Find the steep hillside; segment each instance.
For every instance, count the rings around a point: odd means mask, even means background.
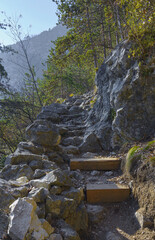
[[[42,65],[46,62],[49,52],[50,48],[54,46],[51,42],[52,41],[56,40],[57,38],[66,34],[66,27],[62,26],[63,25],[59,25],[48,31],[45,31],[38,35],[23,41],[25,46],[26,46],[28,55],[29,56],[30,64],[35,67],[35,69],[37,77],[41,77],[42,75],[42,70],[46,67]],[[12,86],[20,87],[22,85],[22,81],[26,72],[28,72],[28,70],[25,57],[23,57],[23,55],[21,47],[19,43],[10,46],[14,50],[19,53],[1,53],[0,56],[3,60],[3,64],[7,72],[9,77],[11,80],[10,82]]]

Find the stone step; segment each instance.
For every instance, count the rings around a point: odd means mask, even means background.
[[[87,184],[86,188],[86,192],[87,202],[90,203],[100,203],[104,202],[107,203],[116,202],[120,202],[128,199],[130,194],[130,188],[127,186],[125,186],[113,183],[114,184]]]
[[[87,158],[71,159],[70,162],[70,168],[71,170],[75,170],[78,169],[87,171],[88,170],[114,170],[119,168],[121,160],[119,158],[115,158],[109,157],[110,158],[105,157],[107,158]]]
[[[74,130],[72,131],[71,130],[67,131],[64,135],[66,137],[70,137],[79,136],[83,136],[85,131],[83,130]]]
[[[65,146],[73,145],[74,146],[78,146],[82,143],[83,139],[83,138],[78,136],[74,136],[74,137],[63,138],[61,142],[62,145]]]

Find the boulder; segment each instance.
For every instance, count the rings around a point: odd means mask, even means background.
[[[102,217],[106,217],[107,211],[104,207],[99,205],[95,205],[87,204],[87,208],[88,218],[91,223],[95,224],[100,223],[100,221],[104,218]]]
[[[93,133],[89,133],[91,134],[86,135],[83,140],[83,142],[79,147],[79,149],[81,153],[86,152],[102,152],[103,148],[102,150],[102,146],[96,135]]]
[[[38,155],[27,152],[23,152],[21,153],[14,153],[10,155],[6,158],[5,165],[9,164],[13,165],[24,164],[28,164],[32,161],[38,161],[43,162],[41,161],[45,158],[41,156],[43,155]],[[46,158],[47,160],[47,157]]]
[[[33,187],[39,188],[43,187],[49,189],[50,189],[50,187],[54,185],[59,186],[70,187],[72,185],[71,180],[65,173],[60,170],[62,169],[58,169],[54,170],[46,174],[47,175],[39,179],[31,180],[30,183]]]
[[[49,147],[57,145],[60,143],[61,137],[59,134],[59,131],[57,127],[49,121],[43,120],[37,120],[32,124],[26,128],[26,136],[28,140],[34,143],[45,147]]]
[[[49,191],[45,188],[41,187],[43,188],[34,188],[29,192],[28,197],[33,199],[35,202],[39,203],[44,202],[46,198],[49,194]]]
[[[58,224],[59,229],[60,227],[60,232],[63,237],[64,240],[80,240],[80,238],[77,232],[68,224],[64,221],[62,220],[60,220]]]
[[[14,202],[15,199],[11,193],[11,187],[10,183],[5,180],[1,179],[0,180],[0,209],[8,209],[8,206],[13,202]]]
[[[43,227],[43,226],[36,214],[35,211],[37,207],[36,203],[31,199],[27,198],[23,198],[23,199],[20,198],[14,202],[10,207],[10,217],[8,229],[8,235],[10,236],[12,240],[17,240],[32,239],[41,240],[46,239],[49,235]]]
[[[8,215],[4,212],[1,210],[0,211],[0,239],[2,239],[3,234],[6,234],[7,233],[8,223],[9,225]]]
[[[51,234],[49,238],[49,240],[63,240],[62,236],[60,235],[62,234]]]
[[[63,104],[56,103],[52,103],[51,105],[43,107],[41,113],[38,114],[37,119],[44,119],[50,121],[54,123],[59,123],[60,121],[60,117],[61,115],[65,115],[69,113],[68,112],[67,105]]]
[[[33,170],[28,165],[24,164],[16,165],[11,165],[9,164],[5,166],[0,172],[1,179],[2,178],[6,180],[14,180],[20,177],[25,176],[30,180],[31,178],[32,180],[33,174]]]
[[[44,150],[42,146],[35,144],[31,142],[21,142],[19,143],[17,148],[20,153],[20,151],[22,152],[26,150],[34,154],[43,154],[44,152]]]

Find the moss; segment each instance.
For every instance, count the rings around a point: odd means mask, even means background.
[[[6,159],[6,155],[1,155],[0,158],[0,168],[1,170],[4,166],[5,161]]]
[[[112,108],[111,110],[111,114],[112,122],[114,120],[116,116],[116,112],[114,108]]]

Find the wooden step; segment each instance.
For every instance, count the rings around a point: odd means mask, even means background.
[[[73,170],[79,169],[82,170],[114,170],[119,168],[121,160],[117,158],[108,157],[110,158],[87,158],[71,159],[70,162],[70,169]]]
[[[93,203],[110,202],[108,203],[115,202],[120,202],[125,200],[129,197],[130,193],[130,188],[126,186],[119,185],[114,183],[115,184],[87,184],[86,189],[87,202],[89,203]]]

